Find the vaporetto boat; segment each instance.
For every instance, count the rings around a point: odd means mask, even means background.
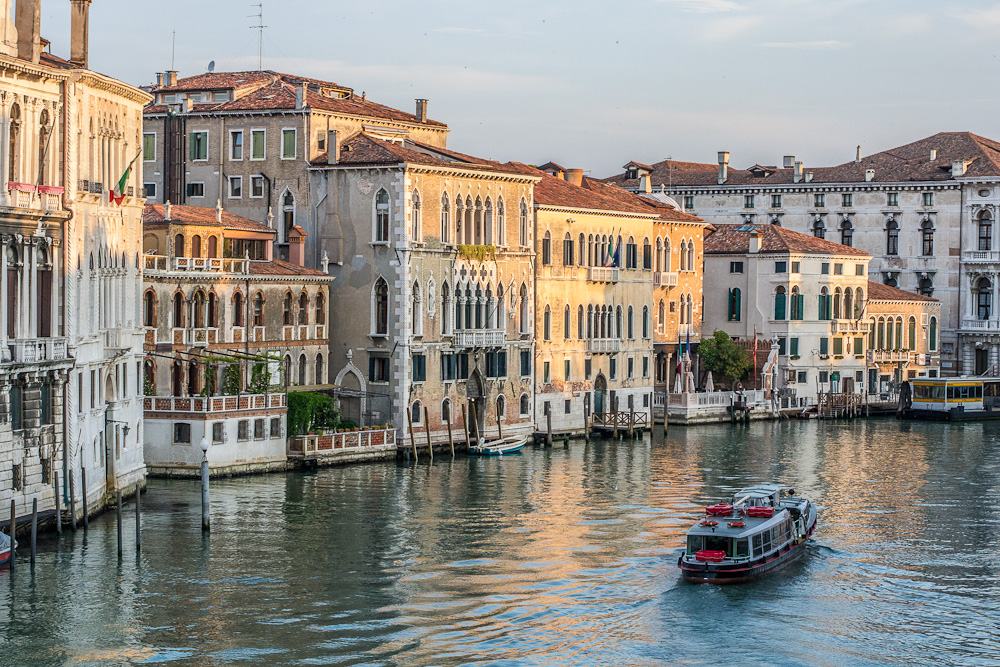
[[[750,581],[785,567],[802,555],[805,543],[815,529],[817,518],[816,508],[810,501],[779,485],[761,484],[741,490],[728,502],[706,507],[706,515],[688,531],[686,546],[677,563],[685,580],[694,583],[728,584]]]

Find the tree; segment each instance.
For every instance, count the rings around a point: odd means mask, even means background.
[[[752,364],[747,350],[734,343],[726,332],[717,330],[712,337],[701,342],[698,349],[698,353],[702,360],[702,367],[707,371],[713,372],[719,379],[727,378],[732,381],[744,379]]]

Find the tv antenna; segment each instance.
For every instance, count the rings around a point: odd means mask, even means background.
[[[258,30],[258,71],[262,71],[263,29],[268,26],[263,25],[263,19],[262,2],[250,6],[258,8],[258,13],[247,17],[258,18],[257,25],[250,27]]]

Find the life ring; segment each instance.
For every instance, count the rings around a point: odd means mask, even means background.
[[[742,528],[746,527],[746,523],[740,520],[736,521],[732,521],[727,524],[729,527],[738,528]]]
[[[710,527],[714,527],[718,525],[718,521],[709,519],[705,519],[701,521],[701,525]]]

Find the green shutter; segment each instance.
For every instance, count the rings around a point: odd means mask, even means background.
[[[803,320],[804,314],[804,295],[800,293],[797,297],[797,320]]]
[[[283,142],[282,143],[282,158],[294,158],[296,153],[296,134],[295,130],[283,130],[282,135]]]
[[[825,337],[820,339],[820,354],[829,354],[829,338]]]
[[[843,338],[839,337],[835,337],[833,340],[833,351],[835,355],[843,355]]]
[[[196,137],[196,133],[189,133],[189,147],[188,156],[190,160],[198,159],[196,151],[197,150]]]
[[[784,320],[786,316],[786,295],[783,293],[778,293],[775,298],[775,320]]]
[[[789,338],[789,354],[792,356],[798,356],[799,352],[799,340],[797,337]]]
[[[854,355],[863,355],[863,348],[864,344],[863,341],[863,337],[854,337]]]

